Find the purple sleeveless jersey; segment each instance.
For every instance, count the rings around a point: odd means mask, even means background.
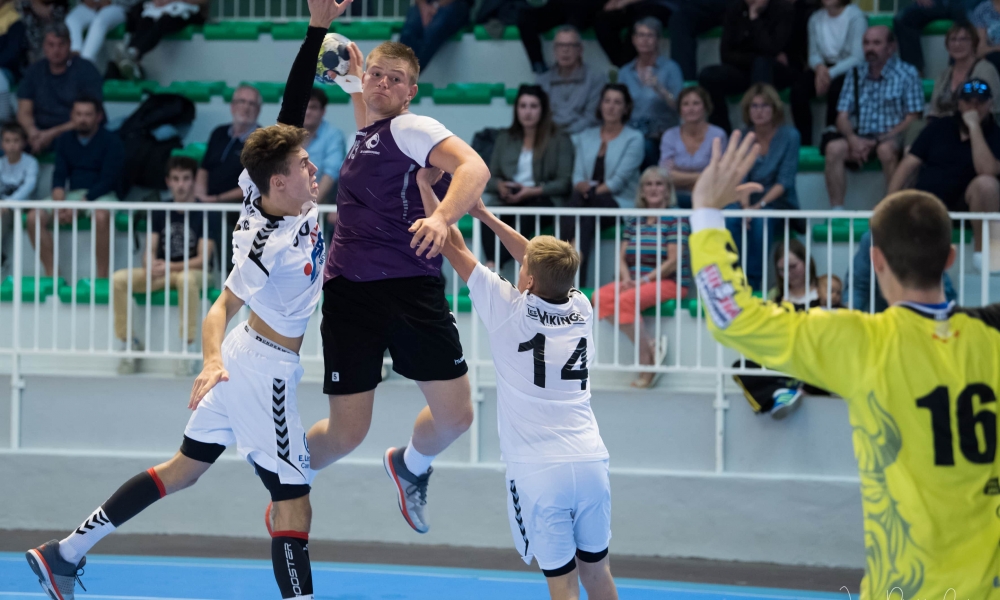
[[[440,276],[442,256],[430,260],[419,256],[409,246],[414,235],[407,230],[417,220],[425,216],[416,178],[417,170],[427,165],[428,156],[436,145],[453,134],[433,118],[404,114],[393,118],[380,121],[358,131],[341,169],[337,202],[339,216],[325,271],[326,279],[343,276],[355,281],[369,281],[418,276]],[[434,187],[441,199],[447,187],[440,184]]]

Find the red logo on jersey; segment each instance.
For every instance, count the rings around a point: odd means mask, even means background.
[[[312,274],[313,268],[312,264],[310,263],[306,263],[304,267],[304,273],[306,276],[310,276]]]

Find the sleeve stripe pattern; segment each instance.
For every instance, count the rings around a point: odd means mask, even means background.
[[[254,263],[269,277],[269,271],[263,264],[261,260],[265,246],[271,234],[280,226],[278,221],[267,220],[267,222],[258,232],[252,244],[248,257]]]

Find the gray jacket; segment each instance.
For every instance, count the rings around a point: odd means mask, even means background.
[[[621,208],[634,208],[639,178],[639,169],[644,157],[645,142],[642,133],[635,129],[626,126],[618,137],[608,143],[605,156],[605,182]],[[601,144],[601,132],[600,127],[588,129],[573,138],[576,151],[573,174],[573,182],[574,186],[581,181],[588,181],[592,179],[594,166]]]
[[[601,88],[607,83],[607,75],[582,65],[568,76],[562,78],[555,67],[544,73],[537,76],[537,83],[549,95],[553,121],[564,131],[572,135],[598,124],[596,113],[599,105]]]

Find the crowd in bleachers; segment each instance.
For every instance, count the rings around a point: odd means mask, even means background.
[[[575,208],[690,208],[690,192],[708,161],[714,139],[725,144],[734,129],[755,133],[763,151],[749,178],[765,189],[732,206],[747,211],[747,218],[728,220],[738,244],[746,243],[746,273],[753,288],[766,293],[764,272],[786,264],[765,265],[764,246],[774,248],[785,232],[772,221],[753,217],[763,210],[799,208],[796,178],[801,147],[816,145],[825,157],[825,179],[832,209],[841,210],[849,193],[846,172],[878,162],[888,192],[913,187],[935,193],[954,211],[993,212],[1000,210],[1000,0],[915,0],[895,16],[892,27],[874,25],[848,0],[413,0],[400,34],[426,68],[442,45],[474,20],[501,34],[505,24],[518,26],[534,82],[517,90],[511,126],[476,137],[492,172],[487,199],[496,205],[567,208],[566,217],[524,218],[519,225],[526,235],[558,229],[562,238],[578,242],[583,256],[582,281],[601,287],[590,260],[596,231],[616,224],[614,219],[577,218]],[[208,0],[84,0],[71,8],[64,0],[8,0],[0,4],[0,114],[3,154],[0,164],[0,199],[32,199],[39,172],[37,154],[55,154],[51,199],[116,200],[134,179],[132,143],[108,129],[101,100],[105,79],[142,77],[141,60],[164,36],[206,19]],[[689,226],[685,220],[647,218],[623,223],[620,281],[602,286],[596,295],[648,308],[659,298],[693,295],[685,244]],[[158,156],[153,180],[177,202],[239,202],[240,155],[247,136],[260,126],[261,89],[242,84],[231,93],[231,121],[213,129],[200,165]],[[324,118],[329,96],[317,88],[310,101],[305,124],[323,202],[333,202],[345,147],[345,134]],[[954,20],[944,39],[949,65],[936,79],[928,105],[922,83],[924,63],[919,37],[924,26],[936,19]],[[807,306],[826,299],[828,286],[790,256],[789,298]],[[30,210],[26,230],[47,275],[53,273],[51,213]],[[224,253],[222,213],[211,212],[208,231],[191,229],[192,255],[202,262],[213,247]],[[853,296],[856,308],[868,306],[866,237],[861,237],[854,289],[848,290],[830,273],[829,291]],[[108,210],[94,210],[98,278],[109,277]],[[697,36],[720,26],[719,64],[697,64]],[[613,69],[585,63],[582,33],[592,28]],[[153,245],[160,244],[150,285],[163,287],[165,218],[159,218]],[[490,265],[501,267],[510,258],[485,229],[482,248]],[[96,65],[109,32],[123,23],[128,35],[112,46],[108,64]],[[641,362],[652,364],[661,345],[640,327]],[[981,266],[982,226],[974,227],[974,266]],[[633,311],[623,309],[618,316],[625,332],[634,335]],[[823,125],[814,129],[813,103],[825,102]],[[178,128],[149,133],[158,141],[178,135]],[[600,318],[612,318],[611,302],[603,302]],[[648,248],[657,235],[676,242]],[[550,51],[544,47],[543,33],[554,30]],[[792,219],[791,228],[803,232],[804,224]],[[660,47],[669,36],[669,57]],[[652,384],[650,373],[638,385]]]

